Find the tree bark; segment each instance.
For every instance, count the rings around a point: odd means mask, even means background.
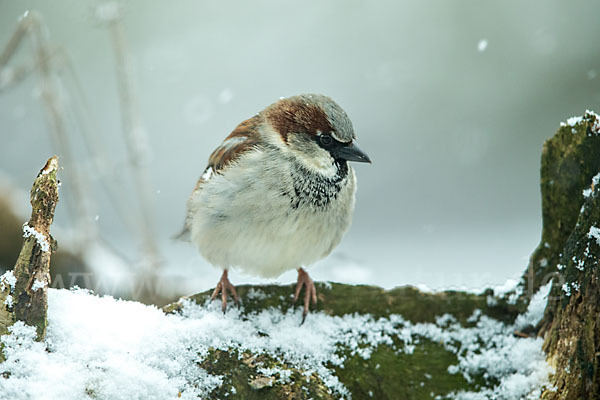
[[[600,399],[600,293],[598,257],[600,253],[600,231],[595,230],[600,224],[600,121],[595,113],[587,112],[584,116],[570,124],[563,124],[556,134],[544,144],[541,162],[541,185],[543,228],[541,241],[531,257],[529,265],[523,276],[521,287],[525,304],[533,293],[552,279],[553,283],[543,319],[537,327],[539,335],[545,338],[544,349],[548,357],[548,361],[557,371],[550,379],[555,388],[544,392],[541,398],[554,400],[583,399]]]
[[[600,253],[600,174],[599,158],[600,140],[597,127],[600,123],[595,116],[591,115],[576,127],[577,134],[582,137],[579,153],[581,170],[595,176],[588,179],[585,195],[579,190],[578,203],[582,203],[577,210],[575,222],[558,259],[557,268],[557,281],[552,290],[544,321],[545,338],[544,349],[548,355],[548,362],[555,367],[556,372],[552,380],[557,390],[545,392],[541,398],[555,400],[596,399],[600,398],[600,274],[598,258]],[[567,193],[563,202],[568,201]]]
[[[562,286],[561,275],[557,269],[568,239],[574,228],[584,201],[583,191],[589,187],[592,177],[600,171],[600,137],[592,131],[595,119],[594,114],[587,114],[579,123],[571,126],[564,123],[554,136],[546,141],[543,146],[541,161],[541,175],[540,180],[542,204],[542,217],[543,223],[541,241],[531,256],[527,270],[524,272],[521,283],[521,292],[526,303],[537,290],[555,277]],[[551,313],[544,321],[545,329],[552,318]],[[551,307],[548,312],[553,312]]]

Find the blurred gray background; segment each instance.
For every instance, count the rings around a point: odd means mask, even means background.
[[[469,287],[497,284],[520,275],[541,234],[539,163],[542,145],[566,118],[600,108],[600,1],[516,1],[478,2],[453,0],[285,2],[277,0],[245,1],[125,1],[120,3],[118,20],[130,55],[140,119],[147,135],[147,163],[142,165],[150,186],[143,196],[151,209],[151,223],[143,223],[122,129],[115,51],[106,20],[118,4],[93,1],[0,1],[0,46],[5,46],[25,10],[38,10],[45,24],[50,46],[63,55],[51,61],[73,151],[72,165],[88,181],[89,213],[75,216],[72,184],[64,173],[55,228],[57,239],[67,246],[80,235],[81,219],[111,249],[136,267],[144,250],[141,231],[150,229],[160,255],[160,275],[176,293],[197,292],[214,286],[220,273],[203,261],[191,245],[170,240],[183,223],[185,203],[211,152],[236,125],[280,97],[309,92],[322,93],[333,97],[351,116],[361,147],[373,158],[373,165],[355,165],[359,181],[355,219],[351,228],[334,254],[309,270],[314,279],[380,285],[387,288],[405,284],[422,284],[432,288]],[[7,186],[27,192],[34,176],[49,156],[62,151],[52,138],[41,98],[40,75],[34,70],[25,79],[0,90],[0,168]],[[9,66],[33,63],[36,43],[27,38],[11,58]],[[92,256],[102,274],[126,274],[110,257]],[[107,150],[100,156],[81,140],[83,125]],[[233,283],[266,282],[234,272],[230,276]],[[118,188],[116,198],[109,199],[104,188],[106,182]],[[126,223],[116,210],[115,199],[134,222]],[[295,271],[280,276],[281,283],[295,281]],[[1,77],[7,83],[12,76],[5,71]]]

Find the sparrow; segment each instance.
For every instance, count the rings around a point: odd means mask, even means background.
[[[293,302],[298,300],[301,290],[305,288],[302,324],[308,312],[310,299],[315,305],[317,300],[315,284],[304,268],[327,256],[338,245],[351,223],[355,202],[356,176],[348,161],[371,163],[370,158],[356,144],[353,126],[346,112],[328,96],[314,94],[304,94],[287,98],[282,98],[254,116],[240,123],[211,154],[206,167],[187,202],[185,226],[182,234],[198,247],[200,254],[213,265],[222,269],[223,273],[212,295],[212,301],[221,293],[223,313],[226,309],[229,290],[237,305],[240,301],[235,288],[228,279],[228,269],[235,268],[256,276],[272,278],[292,269],[297,269],[298,275]]]

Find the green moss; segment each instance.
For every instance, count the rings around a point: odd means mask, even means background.
[[[209,355],[198,365],[212,375],[219,376],[223,379],[223,384],[212,392],[208,398],[213,399],[241,399],[245,400],[306,399],[316,398],[321,399],[331,399],[335,398],[319,377],[314,373],[306,377],[303,371],[292,368],[266,355],[253,355],[249,353],[240,354],[236,351],[227,352],[220,350],[211,350]],[[287,380],[276,374],[270,380],[260,372],[260,368],[276,368],[280,370],[289,371],[291,375]],[[255,384],[260,379],[271,382],[271,384],[263,387]]]
[[[444,349],[443,345],[422,338],[414,342],[414,350],[411,355],[404,352],[404,344],[396,337],[394,345],[378,345],[367,360],[352,353],[341,345],[337,354],[345,360],[343,367],[332,365],[327,366],[355,398],[400,399],[431,399],[431,393],[442,396],[462,390],[476,390],[481,386],[488,386],[494,382],[485,383],[482,377],[475,377],[474,382],[467,382],[462,375],[448,373],[448,367],[457,363],[456,355]],[[317,283],[318,303],[313,309],[334,316],[349,314],[369,314],[376,318],[398,314],[413,323],[435,322],[436,317],[450,313],[464,326],[472,326],[467,320],[477,308],[488,316],[510,323],[515,319],[517,309],[501,301],[496,306],[488,306],[487,297],[492,294],[489,290],[480,295],[451,291],[439,293],[423,293],[412,287],[402,287],[387,291],[379,287],[360,285],[356,286],[334,283]],[[252,399],[281,399],[335,398],[316,373],[305,378],[304,373],[268,356],[214,350],[199,366],[206,369],[209,373],[223,377],[224,384],[211,394],[211,398]],[[292,307],[291,301],[294,285],[275,285],[255,286],[241,285],[237,289],[243,303],[243,315],[248,316],[269,308],[276,308],[285,313]],[[258,366],[292,371],[290,382],[282,383],[277,379],[273,379],[273,385],[255,389],[268,381],[258,370]],[[187,298],[202,305],[210,299],[211,290]],[[183,303],[177,302],[163,308],[168,312],[176,312],[181,309]]]
[[[541,241],[531,257],[529,267],[523,276],[522,287],[526,301],[544,284],[558,272],[556,267],[560,262],[561,255],[569,237],[575,226],[584,198],[582,194],[583,190],[589,187],[592,179],[600,170],[600,136],[591,133],[591,127],[594,122],[594,117],[589,115],[574,127],[566,126],[561,127],[554,136],[544,143],[541,160],[541,176],[540,180],[542,203],[542,214],[543,224]]]
[[[473,385],[467,383],[461,374],[448,374],[448,367],[457,363],[456,355],[445,350],[442,345],[426,340],[422,340],[415,347],[412,354],[397,351],[387,346],[380,346],[373,351],[370,358],[366,360],[359,357],[349,357],[342,368],[336,368],[336,375],[352,393],[354,398],[365,399],[369,398],[380,399],[432,399],[431,394],[438,395],[444,395],[454,391],[474,389]]]
[[[486,315],[510,324],[519,312],[517,307],[500,300],[494,305],[488,305],[487,299],[491,291],[485,292],[481,295],[452,291],[433,293],[424,293],[411,286],[400,287],[388,291],[378,287],[363,285],[348,285],[336,283],[316,283],[318,300],[316,307],[311,304],[311,310],[324,312],[329,315],[340,316],[347,314],[369,314],[376,318],[397,314],[414,323],[425,322],[435,322],[436,317],[447,313],[451,314],[461,323],[468,326],[467,320],[477,308]],[[244,314],[250,314],[271,307],[277,308],[285,312],[293,307],[291,299],[295,285],[241,285],[236,288],[244,306]],[[210,290],[186,298],[199,304],[203,304],[210,299]],[[163,309],[167,312],[175,312],[181,309],[181,302],[166,305]],[[249,296],[249,291],[263,292],[266,296]],[[300,300],[296,306],[300,307]],[[234,307],[233,302],[229,307]]]
[[[553,200],[551,205],[557,209],[545,212],[544,228],[547,237],[562,247],[554,249],[552,256],[562,267],[557,271],[561,282],[553,288],[546,313],[549,329],[544,348],[557,368],[552,381],[559,390],[545,392],[543,398],[561,400],[600,397],[600,360],[598,353],[600,338],[600,294],[598,253],[600,255],[600,245],[597,240],[589,235],[591,228],[600,226],[600,185],[592,186],[588,196],[584,197],[581,191],[590,187],[593,178],[600,170],[600,137],[589,132],[591,117],[576,126],[576,133],[571,133],[570,128],[564,128],[553,138],[558,165],[568,163],[558,172],[566,175],[560,178],[558,187],[543,188],[543,199]],[[551,224],[546,226],[548,220]]]
[[[431,393],[444,396],[451,392],[478,388],[478,382],[469,383],[459,374],[448,374],[448,367],[457,363],[456,356],[444,349],[442,345],[423,339],[410,355],[387,346],[378,346],[367,360],[357,356],[350,356],[349,350],[340,349],[340,355],[347,357],[343,368],[331,366],[340,380],[352,394],[353,398],[400,399],[431,399]],[[264,399],[332,399],[340,397],[332,394],[317,374],[313,373],[306,377],[305,371],[292,368],[266,355],[240,354],[236,351],[212,350],[199,366],[211,374],[222,378],[224,383],[210,394],[210,399],[224,399],[222,398],[255,400]],[[276,373],[271,380],[260,372],[260,368],[273,368],[289,371],[290,377],[286,380]],[[253,383],[258,381],[271,383],[267,386],[257,389]]]

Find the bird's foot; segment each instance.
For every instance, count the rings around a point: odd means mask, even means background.
[[[304,306],[301,325],[303,324],[305,320],[309,310],[309,303],[312,298],[313,305],[316,305],[317,301],[316,289],[313,281],[308,274],[303,268],[298,268],[298,276],[296,288],[294,297],[293,302],[295,304],[299,297],[300,292],[303,286],[305,286],[304,301]]]
[[[219,282],[213,292],[211,297],[211,301],[215,299],[220,291],[222,302],[222,310],[225,314],[227,307],[228,290],[232,294],[235,304],[239,306],[239,298],[236,291],[235,287],[231,284],[228,278],[228,270],[224,270]]]

